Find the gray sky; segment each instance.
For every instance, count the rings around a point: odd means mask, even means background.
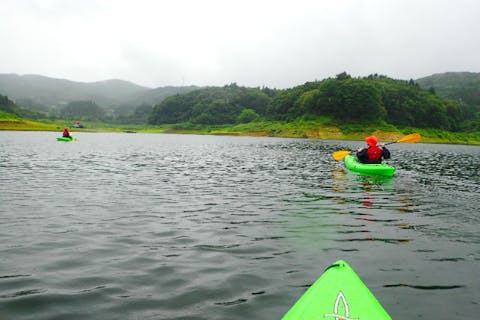
[[[0,0],[1,17],[0,22],[0,73],[36,74],[78,81],[90,82],[116,78],[151,87],[174,85],[223,85],[235,82],[240,85],[288,88],[310,81],[324,79],[345,71],[354,76],[365,76],[376,72],[397,79],[411,79],[448,71],[463,71],[480,72],[480,1],[475,0],[213,0]]]

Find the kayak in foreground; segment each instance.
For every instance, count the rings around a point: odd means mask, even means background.
[[[71,137],[58,137],[56,138],[58,142],[59,141],[67,141],[65,142],[71,141],[75,141],[76,139],[77,138],[73,136]]]
[[[391,320],[391,318],[375,297],[351,267],[345,261],[339,260],[325,270],[321,277],[313,284],[284,316],[281,320],[292,320],[296,319],[311,320],[319,319],[346,320]]]
[[[393,177],[396,167],[386,164],[365,164],[358,162],[357,157],[351,155],[347,155],[344,159],[345,166],[350,170],[356,172],[366,174],[383,175],[381,176]]]

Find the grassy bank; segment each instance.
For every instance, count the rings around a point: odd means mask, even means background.
[[[31,121],[20,118],[15,115],[1,111],[0,112],[0,130],[7,130],[30,131],[51,131],[58,130],[56,125],[47,123]]]
[[[435,143],[464,144],[471,144],[480,145],[480,132],[451,132],[437,129],[399,128],[388,124],[368,125],[334,125],[327,119],[305,121],[299,120],[292,122],[275,122],[267,121],[255,122],[244,124],[217,126],[207,126],[187,124],[179,124],[161,127],[161,132],[174,133],[188,133],[222,135],[261,136],[303,138],[335,140],[362,140],[367,136],[373,134],[377,136],[380,141],[395,141],[408,134],[416,132],[422,135],[422,142]]]
[[[161,133],[199,134],[222,135],[259,136],[302,138],[337,140],[363,140],[365,136],[374,134],[382,141],[395,141],[407,134],[417,132],[422,135],[422,142],[437,143],[468,144],[480,145],[480,132],[452,132],[434,129],[398,128],[388,124],[366,125],[354,125],[334,124],[327,118],[311,120],[297,120],[293,122],[269,121],[263,121],[232,125],[200,125],[187,123],[157,126],[143,125],[120,125],[103,123],[83,122],[85,128],[81,129],[72,128],[72,123],[64,120],[47,123],[30,121],[22,119],[10,114],[0,112],[0,130],[39,131],[62,131],[64,127],[69,127],[72,132],[128,132]]]

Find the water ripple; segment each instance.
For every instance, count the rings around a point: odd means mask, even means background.
[[[394,178],[363,176],[347,171],[342,163],[332,160],[331,153],[343,149],[354,150],[362,143],[355,141],[324,141],[320,140],[149,134],[78,133],[79,139],[76,144],[58,144],[54,132],[0,132],[0,224],[0,314],[3,319],[118,319],[120,314],[123,319],[279,319],[333,260],[345,259],[357,270],[394,319],[423,318],[443,318],[445,309],[453,310],[464,301],[478,301],[478,279],[480,207],[477,201],[480,183],[480,147],[464,146],[393,144],[391,163],[398,167]],[[466,314],[474,314],[475,305],[463,304]],[[428,291],[428,295],[414,296],[409,289]]]
[[[421,285],[401,284],[393,284],[389,285],[385,285],[383,286],[387,288],[394,287],[406,287],[421,290],[448,290],[462,288],[466,287],[463,285]]]

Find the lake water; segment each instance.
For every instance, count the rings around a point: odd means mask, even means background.
[[[343,258],[352,266],[394,319],[478,319],[480,307],[480,146],[417,144],[393,144],[390,148],[397,171],[393,178],[375,178],[347,172],[341,162],[333,161],[332,153],[342,149],[356,149],[363,142],[245,137],[110,133],[77,133],[77,142],[56,142],[57,132],[0,132],[0,319],[279,319],[332,262]]]

